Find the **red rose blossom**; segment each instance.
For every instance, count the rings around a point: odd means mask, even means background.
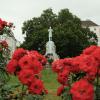
[[[97,68],[98,64],[94,57],[92,56],[86,56],[88,55],[84,56],[83,60],[80,62],[80,66],[79,66],[81,71],[88,73],[91,73],[96,74],[97,72]]]
[[[43,82],[41,80],[37,79],[33,82],[32,83],[28,88],[30,93],[35,94],[42,94],[44,90]]]
[[[12,59],[12,61],[11,59],[7,65],[6,70],[6,71],[11,74],[14,74],[15,73],[18,66],[18,62],[16,60]]]
[[[48,90],[46,89],[44,89],[44,93],[47,94],[48,94]]]
[[[59,82],[64,85],[69,84],[67,83],[68,79],[69,71],[70,70],[64,69],[62,73],[61,71],[58,75],[58,79],[57,77],[58,82]]]
[[[18,77],[22,84],[29,85],[33,82],[34,82],[36,78],[35,77],[33,71],[30,69],[25,69],[21,70],[18,74]]]
[[[83,50],[83,54],[90,55],[97,49],[97,46],[95,45],[93,45]]]
[[[61,60],[57,60],[52,63],[52,70],[57,73],[61,72],[62,71],[64,67],[63,63],[63,59],[59,59]]]
[[[43,68],[42,64],[36,59],[31,55],[29,54],[24,56],[19,60],[19,64],[22,70],[23,69],[29,69],[33,70],[34,74],[36,74],[40,73],[40,72]]]
[[[42,71],[43,67],[41,63],[37,60],[34,60],[32,64],[32,68],[35,74],[38,74]]]
[[[92,53],[91,57],[92,55],[98,63],[98,67],[100,67],[100,47],[99,47]]]
[[[22,49],[24,48],[18,48],[20,49],[15,50],[13,55],[12,58],[13,59],[19,60],[20,58],[27,54],[26,50]]]
[[[1,44],[3,48],[8,48],[8,45],[6,41],[4,40],[5,41],[1,41],[0,44]]]
[[[78,56],[74,58],[65,58],[63,61],[64,66],[67,67],[70,72],[75,73],[80,71],[79,68],[79,64],[81,60],[81,57]]]
[[[19,61],[19,65],[21,69],[27,69],[32,68],[33,64],[34,59],[33,61],[31,57],[32,56],[26,55],[22,57]]]
[[[31,51],[27,53],[32,56],[34,57],[32,58],[38,59],[36,60],[41,61],[39,62],[43,65],[45,65],[47,61],[45,57],[38,52],[34,50]]]
[[[70,92],[72,95],[73,100],[94,100],[94,90],[93,85],[89,83],[89,82],[84,79],[82,79],[74,83],[73,84],[71,89]]]
[[[57,91],[57,96],[59,96],[63,93],[64,89],[64,86],[63,85],[59,87]]]
[[[7,22],[2,20],[0,17],[0,32],[6,25],[7,27]]]

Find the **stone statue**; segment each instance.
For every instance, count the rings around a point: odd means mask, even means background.
[[[49,34],[49,40],[46,44],[46,54],[44,55],[48,56],[54,60],[58,59],[59,58],[57,54],[56,53],[56,47],[53,41],[52,40],[52,35],[53,29],[52,31],[51,26],[48,30]]]
[[[52,31],[51,26],[48,30],[49,34],[49,41],[52,41],[52,35],[53,29]]]

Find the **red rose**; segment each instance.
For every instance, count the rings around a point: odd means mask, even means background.
[[[68,80],[69,71],[66,69],[64,69],[62,73],[61,71],[58,75],[58,79],[57,77],[58,82],[59,82],[64,85],[66,85]]]
[[[4,51],[3,50],[3,48],[0,48],[0,52]]]
[[[80,62],[80,66],[79,66],[81,71],[88,73],[91,73],[96,74],[97,72],[97,68],[98,64],[96,60],[95,61],[94,57],[90,56],[84,56],[83,60]]]
[[[24,69],[26,70],[21,70],[18,75],[18,77],[22,84],[29,85],[33,82],[34,82],[36,78],[35,77],[33,71],[30,69]]]
[[[92,81],[94,81],[96,77],[96,74],[91,73],[87,73],[85,77],[84,75],[84,79],[85,79],[91,82]]]
[[[31,55],[29,54],[27,55],[26,55],[19,60],[19,65],[21,68],[22,69],[32,69],[35,75],[36,74],[40,73],[40,72],[43,68],[42,64],[35,58]]]
[[[24,48],[18,48],[20,49],[15,50],[13,55],[12,58],[13,59],[19,60],[20,58],[27,54],[26,50],[22,49]]]
[[[63,61],[64,66],[67,67],[70,72],[74,73],[79,72],[79,64],[81,59],[82,58],[78,56],[74,58],[65,58]]]
[[[4,28],[2,27],[4,26],[0,25],[0,31]]]
[[[39,55],[41,56],[37,59],[43,64],[41,65],[45,65],[47,61],[45,57],[42,55]]]
[[[63,93],[64,89],[64,86],[63,85],[59,87],[57,91],[57,96],[59,96]]]
[[[34,59],[33,61],[31,58],[31,56],[27,55],[23,56],[19,61],[19,65],[21,68],[22,69],[27,69],[32,68],[33,64]]]
[[[42,71],[43,67],[41,63],[37,60],[34,60],[32,63],[32,68],[35,74],[38,74]]]
[[[1,44],[3,48],[7,48],[8,46],[7,42],[4,40],[5,41],[1,41],[0,44]]]
[[[45,57],[36,51],[34,50],[27,53],[32,56],[39,61],[41,61],[39,62],[43,65],[45,65],[47,61]]]
[[[7,22],[2,20],[1,18],[0,21],[0,32],[6,25],[7,27]]]
[[[16,60],[12,59],[12,61],[11,59],[7,65],[6,70],[6,71],[11,74],[14,74],[15,73],[18,66],[18,62]]]
[[[63,59],[59,59],[61,60],[57,60],[52,63],[52,70],[57,73],[61,72],[62,71],[64,67],[63,63]]]
[[[63,59],[63,65],[69,69],[69,70],[73,68],[73,63],[72,65],[73,59],[74,58],[67,58]]]
[[[72,95],[73,100],[94,100],[94,90],[93,85],[89,83],[89,82],[84,79],[82,79],[74,83],[73,84],[71,89],[70,92]]]
[[[29,87],[30,88],[28,88],[30,93],[35,94],[42,94],[44,90],[43,82],[40,80],[38,79],[33,82],[32,83]]]
[[[96,45],[93,45],[83,50],[83,54],[90,55],[98,48]]]
[[[91,57],[92,55],[98,63],[98,68],[100,65],[100,47],[99,47],[92,53]]]
[[[48,94],[48,90],[46,89],[44,89],[44,93],[47,94]]]

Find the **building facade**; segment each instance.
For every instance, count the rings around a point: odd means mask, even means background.
[[[100,25],[98,25],[90,20],[85,20],[87,21],[82,21],[82,27],[85,28],[89,28],[90,30],[91,31],[95,33],[96,33],[96,34],[98,38],[98,46],[100,46]]]
[[[4,40],[7,42],[10,50],[10,57],[12,55],[15,50],[17,45],[16,46],[17,42],[17,41],[14,36],[12,32],[12,35],[11,32],[8,36],[7,34],[0,35],[0,39],[1,41]]]

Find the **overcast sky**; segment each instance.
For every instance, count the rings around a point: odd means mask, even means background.
[[[54,13],[56,13],[60,11],[60,10],[64,8],[68,8],[73,14],[77,16],[83,20],[89,19],[100,25],[100,0],[0,0],[0,18],[9,22],[13,22],[16,27],[14,33],[16,39],[22,42],[24,40],[23,38],[21,29],[22,25],[23,22],[34,17],[36,17],[40,16],[43,11],[44,10],[48,8],[52,8]]]

